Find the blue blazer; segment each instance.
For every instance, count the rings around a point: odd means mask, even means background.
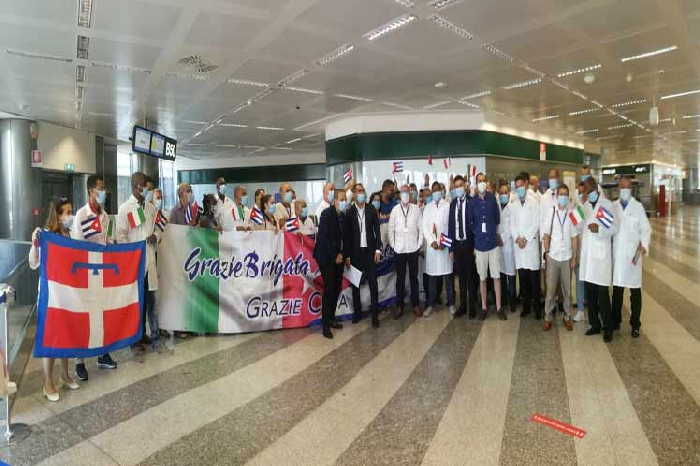
[[[313,256],[320,267],[334,264],[338,253],[342,253],[342,226],[343,214],[339,214],[333,205],[322,211],[319,221],[319,226],[314,249]]]
[[[451,201],[450,207],[448,225],[448,235],[453,241],[457,241],[457,227],[455,218],[458,199],[456,198]],[[474,243],[474,238],[471,226],[472,223],[469,214],[469,203],[471,199],[469,195],[465,195],[465,200],[466,204],[465,209],[465,236],[467,243],[467,245],[473,247]]]

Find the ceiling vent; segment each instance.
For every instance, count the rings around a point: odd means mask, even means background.
[[[192,56],[185,57],[178,60],[178,64],[182,65],[187,71],[195,73],[208,73],[212,72],[218,68],[218,65],[212,64],[205,58],[201,56],[197,55],[190,55]]]

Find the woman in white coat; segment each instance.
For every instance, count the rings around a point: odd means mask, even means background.
[[[612,283],[612,237],[616,233],[618,221],[615,208],[611,201],[599,195],[597,183],[593,177],[586,178],[585,185],[586,194],[583,206],[584,214],[583,229],[580,262],[580,276],[585,285],[585,292],[588,303],[590,328],[585,335],[592,335],[599,334],[604,327],[604,341],[611,341],[615,323],[612,318],[609,288]]]
[[[431,313],[437,297],[437,282],[444,278],[447,295],[447,302],[450,312],[454,313],[454,289],[451,277],[453,270],[453,265],[448,248],[441,245],[441,234],[448,235],[449,202],[445,201],[443,187],[437,182],[433,184],[432,201],[424,207],[422,222],[422,232],[427,244],[425,258],[425,272],[429,278],[427,306],[423,314],[427,318]]]
[[[629,288],[631,308],[630,324],[632,337],[639,337],[640,319],[642,302],[641,295],[643,256],[648,252],[651,235],[651,229],[643,205],[631,195],[631,178],[623,177],[619,183],[620,198],[614,203],[617,210],[616,214],[619,218],[618,230],[613,239],[613,285],[612,312],[615,328],[619,328],[621,321],[621,310],[625,288]]]
[[[535,198],[527,193],[527,179],[519,174],[516,178],[516,188],[517,200],[509,204],[510,214],[509,220],[511,240],[513,244],[515,264],[518,274],[523,302],[521,317],[527,316],[534,307],[536,320],[542,318],[540,298],[540,276],[539,271],[541,262],[540,253],[539,230],[539,216],[540,212],[539,203]]]
[[[510,224],[511,220],[510,195],[510,187],[506,184],[499,186],[499,193],[498,197],[500,210],[500,221],[498,232],[502,241],[500,261],[501,277],[501,283],[505,284],[506,293],[504,295],[506,299],[505,302],[509,305],[511,312],[515,312],[516,284],[515,272],[516,274],[514,251],[514,242],[512,237]]]

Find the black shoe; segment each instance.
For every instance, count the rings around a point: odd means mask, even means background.
[[[360,322],[361,320],[361,314],[353,314],[352,321],[353,324],[356,324]]]
[[[77,363],[75,367],[75,372],[78,379],[82,381],[88,381],[88,372],[86,368],[84,363]]]
[[[488,314],[488,310],[482,310],[482,311],[479,317],[479,320],[484,320],[486,319]]]
[[[585,333],[586,336],[589,336],[598,334],[602,333],[600,329],[596,329],[590,328],[592,329],[588,329]]]
[[[497,311],[497,313],[498,317],[502,320],[507,320],[507,316],[505,311],[502,308]]]
[[[536,310],[534,316],[535,320],[542,320],[543,316],[543,314],[541,310]]]
[[[472,310],[470,310],[469,313],[469,319],[472,320],[476,318],[476,311]]]
[[[380,324],[378,316],[373,316],[372,319],[372,327],[377,328],[379,328]]]
[[[515,304],[511,304],[510,307],[510,311],[511,313],[515,313],[516,311],[516,306]]]
[[[325,327],[324,327],[322,333],[324,337],[329,339],[333,339],[333,334],[330,329],[331,328]]]
[[[116,369],[117,367],[117,363],[113,360],[109,354],[106,354],[97,358],[97,367],[101,369]]]
[[[454,318],[458,318],[462,316],[466,315],[466,310],[461,308],[455,312],[453,316]]]
[[[400,319],[403,316],[404,312],[404,308],[402,307],[398,307],[393,314],[393,318],[396,320]]]
[[[520,318],[525,317],[530,314],[530,310],[528,309],[523,309],[520,314]]]
[[[603,337],[603,341],[607,343],[612,341],[613,339],[613,332],[605,332]]]
[[[330,325],[330,328],[337,329],[341,329],[343,328],[343,324],[337,321],[333,321]]]
[[[620,324],[618,323],[613,325],[613,330],[618,331],[620,330]]]
[[[631,336],[634,338],[638,338],[640,335],[639,329],[632,329],[631,332]]]

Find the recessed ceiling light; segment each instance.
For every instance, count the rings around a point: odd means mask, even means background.
[[[606,128],[609,130],[613,130],[631,127],[636,125],[632,124],[634,123],[631,123],[627,124],[622,124],[613,126]]]
[[[298,142],[302,140],[302,138],[295,138],[291,140],[290,140],[284,143],[287,144],[292,144],[296,142]]]
[[[436,88],[442,88],[446,87],[446,83],[442,82],[438,82],[434,84],[435,89]]]
[[[673,51],[678,49],[676,45],[671,46],[656,50],[629,57],[621,58],[621,62],[625,62],[640,59],[646,58]]]
[[[688,91],[685,92],[674,94],[664,96],[660,97],[660,100],[663,100],[675,98],[700,93],[700,89],[696,90]]]
[[[333,96],[346,99],[351,100],[366,102],[371,102],[374,100],[372,99],[363,97],[344,94],[336,94]]]
[[[532,120],[532,122],[535,122],[559,118],[559,115],[546,115],[548,116],[539,117]]]
[[[77,35],[77,51],[76,58],[81,59],[87,60],[88,58],[89,41],[90,41],[89,37],[81,35]]]
[[[454,33],[468,40],[472,40],[474,36],[470,32],[465,29],[461,27],[456,25],[438,14],[433,14],[426,19],[432,21],[437,25]]]
[[[293,148],[287,147],[286,147],[272,146],[274,147],[270,147],[270,149],[281,150],[293,150]]]
[[[597,64],[573,70],[562,72],[557,74],[557,77],[560,78],[567,77],[575,74],[587,72],[596,70],[602,68],[602,64]]]
[[[364,34],[362,37],[371,41],[375,40],[395,30],[405,26],[418,19],[416,15],[410,14],[405,14],[393,19],[386,23]]]
[[[248,80],[236,79],[231,78],[226,81],[230,84],[240,85],[247,86],[264,88],[270,86],[266,83],[258,82]]]
[[[287,87],[292,83],[309,73],[308,69],[302,68],[286,76],[276,83],[277,88],[283,88]]]
[[[618,108],[626,106],[634,105],[644,103],[648,102],[647,101],[647,100],[643,98],[641,99],[637,99],[611,105],[612,108]]]
[[[402,104],[392,102],[388,101],[382,101],[381,104],[401,109],[408,110],[413,110],[413,108],[409,106]]]
[[[247,125],[231,123],[220,123],[219,126],[225,127],[229,127],[246,128],[249,126]]]
[[[438,10],[439,10],[450,7],[456,4],[460,3],[465,0],[432,0],[432,1],[428,3],[428,6],[432,7]]]
[[[193,124],[198,125],[202,125],[207,124],[207,122],[201,121],[185,120],[181,120],[185,123]]]
[[[284,89],[303,93],[307,93],[317,95],[323,95],[325,91],[310,89],[305,88],[288,86]]]
[[[415,2],[411,0],[395,0],[395,2],[407,8],[412,8],[415,6]]]
[[[343,56],[349,53],[355,49],[354,45],[350,43],[347,43],[340,46],[331,52],[323,56],[315,61],[316,64],[320,66],[324,66],[329,64]]]
[[[684,119],[689,119],[696,118],[700,118],[700,114],[697,114],[693,115],[685,115],[681,117]]]
[[[600,109],[596,107],[597,108],[591,108],[577,111],[571,112],[567,115],[572,116],[576,116],[597,111]]]
[[[536,79],[535,79],[524,81],[514,83],[503,87],[503,89],[509,90],[513,89],[517,89],[527,87],[541,83],[542,79],[538,78]]]
[[[79,27],[87,28],[91,28],[92,14],[93,4],[92,0],[79,0],[78,4],[79,8],[78,13],[78,19],[77,23]]]
[[[264,130],[265,130],[284,131],[285,129],[284,128],[276,127],[258,126],[256,126],[257,129]]]
[[[480,109],[480,106],[478,105],[465,100],[459,100],[458,103],[475,109]]]
[[[428,105],[424,106],[423,109],[431,109],[436,108],[450,103],[453,101],[448,100],[444,100],[446,101],[443,101]]]
[[[585,130],[577,131],[577,134],[582,135],[599,132],[599,129],[588,129],[590,130]]]
[[[486,96],[491,95],[492,91],[490,90],[484,90],[486,91],[479,92],[462,97],[460,100],[468,100],[482,97]]]

